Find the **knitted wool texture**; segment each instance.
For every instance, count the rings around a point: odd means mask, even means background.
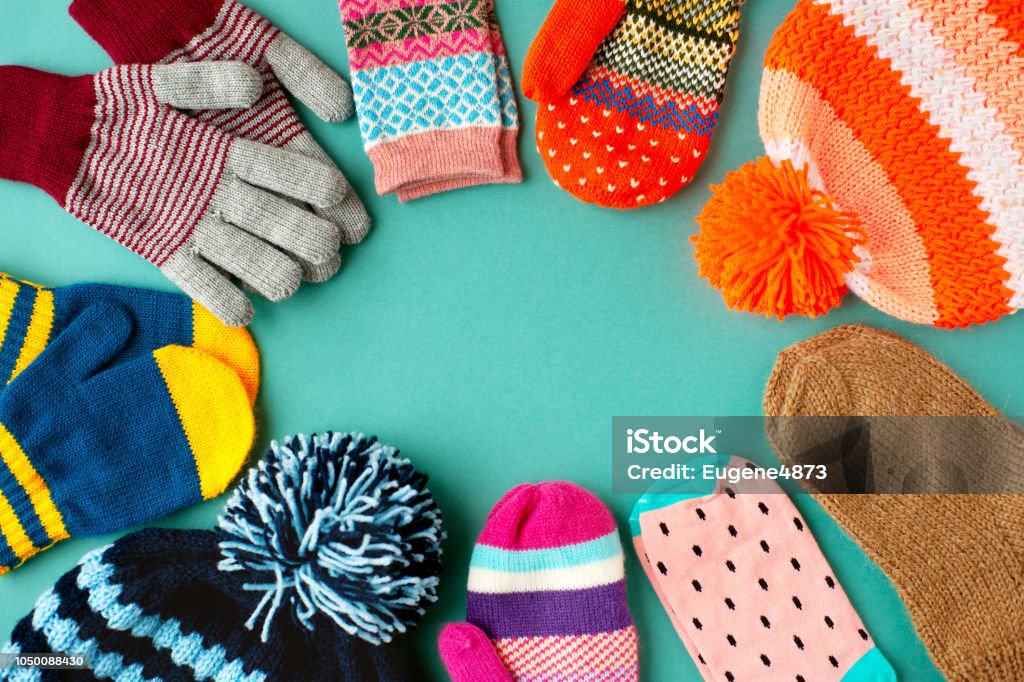
[[[71,536],[94,536],[123,530],[220,494],[239,470],[249,452],[254,436],[254,418],[243,384],[234,370],[195,348],[169,346],[138,353],[136,358],[111,366],[111,361],[126,349],[135,329],[127,313],[104,302],[89,306],[0,393],[0,575],[58,541]]]
[[[1024,561],[1024,544],[1019,527],[1024,514],[1024,496],[1011,494],[955,495],[929,494],[837,494],[830,484],[822,487],[809,479],[803,485],[893,581],[912,617],[916,629],[938,667],[953,682],[1024,679]],[[999,413],[961,379],[928,354],[889,332],[845,326],[796,345],[781,353],[765,393],[764,413],[775,416],[915,415],[934,416],[953,414],[975,416],[987,424]],[[783,463],[798,464],[800,435],[769,428],[768,436]],[[961,448],[959,458],[984,457],[986,448],[998,448],[997,456],[1014,457],[1007,438],[983,438],[974,451]],[[880,434],[871,433],[872,457],[884,471],[889,445]],[[919,460],[929,457],[930,444],[924,442],[912,452]]]
[[[451,189],[493,182],[519,182],[521,178],[516,142],[518,134],[518,111],[502,39],[490,0],[340,0],[361,133],[365,148],[375,168],[377,192],[383,194],[395,193],[404,201]]]
[[[79,284],[56,288],[48,288],[0,274],[0,387],[10,383],[89,306],[99,303],[114,305],[128,312],[133,324],[133,332],[125,347],[117,355],[112,364],[121,364],[148,355],[154,350],[171,345],[193,347],[220,361],[234,371],[245,386],[250,403],[255,402],[260,376],[259,354],[251,336],[245,329],[224,325],[201,306],[182,295],[104,284]]]
[[[299,260],[314,266],[327,264],[338,254],[338,227],[294,201],[325,207],[337,205],[346,194],[346,185],[337,168],[304,155],[238,137],[173,109],[236,109],[253,104],[260,96],[263,83],[255,69],[237,62],[203,62],[178,64],[119,66],[91,75],[69,77],[17,66],[0,66],[0,177],[33,184],[48,193],[69,213],[151,262],[188,294],[229,325],[242,326],[252,320],[252,303],[227,277],[232,274],[264,297],[277,301],[294,294],[303,278]]]
[[[804,169],[819,206],[829,202],[856,221],[845,226],[854,246],[865,235],[849,264],[837,268],[838,280],[823,307],[758,303],[759,289],[775,287],[789,263],[804,259],[810,235],[801,235],[790,220],[802,221],[799,206],[768,222],[775,210],[755,189],[740,191],[741,179],[728,180],[701,217],[702,235],[695,240],[703,272],[734,307],[779,316],[795,312],[819,314],[840,300],[846,286],[874,307],[906,321],[952,327],[994,320],[1021,307],[1024,299],[1024,19],[1016,0],[801,0],[777,32],[766,54],[758,120],[767,155],[777,167],[789,162],[798,170]],[[768,265],[734,247],[767,222],[791,237],[779,240],[780,253]],[[791,285],[798,290],[808,287],[796,274]],[[823,259],[841,250],[818,248]],[[748,282],[744,273],[759,273]]]
[[[39,599],[33,611],[19,622],[2,653],[64,653],[87,657],[86,671],[76,671],[74,679],[213,680],[255,682],[293,680],[356,682],[393,682],[409,678],[399,673],[388,643],[415,625],[436,597],[443,532],[441,514],[427,486],[427,478],[393,448],[361,433],[330,433],[292,436],[273,442],[264,459],[240,482],[228,501],[216,531],[150,529],[131,534],[90,553]],[[0,679],[48,681],[66,678],[65,671],[0,669]]]
[[[446,626],[439,641],[442,657],[455,682],[507,679],[525,682],[532,680],[604,680],[610,682],[636,682],[638,678],[637,634],[627,603],[622,550],[613,516],[591,493],[568,483],[525,484],[508,492],[493,509],[479,537],[471,559],[467,603],[467,624]]]
[[[222,680],[236,682],[270,682],[276,680],[359,682],[397,682],[401,679],[389,648],[370,646],[322,622],[310,632],[295,620],[280,618],[264,643],[258,632],[244,626],[259,600],[258,594],[244,589],[244,577],[218,570],[217,564],[222,558],[218,533],[201,530],[147,529],[124,537],[112,544],[90,552],[39,599],[33,611],[16,625],[9,642],[1,650],[6,653],[73,653],[89,656],[90,670],[75,671],[74,679]],[[66,671],[0,669],[0,680],[50,682],[67,679]]]
[[[975,390],[928,353],[891,332],[846,324],[782,352],[766,392],[766,404],[785,405],[778,413],[790,416],[840,415],[834,419],[786,419],[768,422],[768,430],[775,444],[791,453],[803,453],[828,467],[829,490],[860,493],[1000,493],[1024,491],[1024,430],[989,405]],[[947,417],[943,419],[914,418],[921,415]],[[901,388],[886,395],[885,386]],[[857,415],[857,419],[845,419],[841,415]]]
[[[258,71],[263,82],[263,93],[255,103],[243,109],[193,111],[190,115],[232,135],[292,151],[334,166],[333,162],[306,129],[286,95],[286,88],[324,120],[337,122],[352,116],[352,99],[349,85],[325,64],[260,15],[235,0],[166,0],[157,4],[143,0],[73,0],[68,13],[106,50],[116,64],[164,64],[234,60],[245,62]],[[344,244],[360,242],[369,229],[370,220],[359,199],[346,182],[344,199],[329,207],[313,207],[321,216],[335,225]],[[340,258],[336,252],[326,264],[303,263],[305,277],[313,282],[329,279],[340,267]]]
[[[558,0],[530,50],[524,74],[524,90],[539,102],[536,133],[538,149],[555,183],[580,199],[603,206],[628,209],[663,201],[689,183],[706,155],[721,106],[726,78],[738,37],[741,0],[691,0],[679,3],[662,0],[629,0],[625,2],[580,3],[575,0]],[[593,56],[589,64],[580,64],[580,54]]]

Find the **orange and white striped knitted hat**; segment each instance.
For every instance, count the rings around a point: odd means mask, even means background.
[[[767,53],[758,121],[768,156],[729,175],[700,216],[701,233],[694,238],[701,275],[721,290],[730,307],[781,317],[793,313],[819,315],[838,304],[847,287],[876,308],[907,321],[953,328],[993,320],[1024,306],[1024,4],[1019,0],[801,0],[776,34]]]

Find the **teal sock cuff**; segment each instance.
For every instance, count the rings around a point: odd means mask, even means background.
[[[890,663],[876,646],[867,651],[842,677],[842,682],[896,682],[897,678],[895,671]]]

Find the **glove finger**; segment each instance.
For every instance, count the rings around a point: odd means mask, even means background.
[[[349,185],[347,194],[344,200],[330,207],[314,209],[317,214],[337,225],[340,231],[342,244],[353,244],[361,242],[368,233],[372,221],[362,202]],[[320,162],[334,166],[334,162],[307,131],[296,137],[285,147],[289,150],[294,151]]]
[[[226,169],[251,184],[291,198],[297,199],[321,208],[325,208],[341,202],[349,191],[348,183],[334,166],[307,157],[302,154],[242,139],[235,139],[230,147]]]
[[[302,269],[302,276],[304,281],[312,283],[320,283],[328,281],[335,276],[340,269],[342,262],[341,254],[335,254],[325,262],[321,264],[316,265],[306,262],[299,262]]]
[[[259,294],[272,301],[284,300],[296,292],[301,282],[301,270],[298,264],[283,253],[237,226],[210,217],[203,220],[194,233],[199,255],[214,265],[235,276]]]
[[[324,263],[314,264],[308,261],[300,260],[299,264],[302,269],[303,281],[314,283],[321,283],[329,280],[339,271],[342,260],[340,254],[334,252]],[[285,197],[280,198],[304,210],[317,212],[319,216],[320,209],[316,209],[303,202]],[[243,288],[252,293],[251,289],[243,284]]]
[[[330,280],[340,269],[342,259],[339,253],[333,253],[322,263],[317,264],[304,260],[299,260],[299,264],[302,269],[303,282],[320,283]],[[306,211],[312,211],[319,216],[321,210],[310,206],[309,204],[285,197],[280,198]]]
[[[340,238],[342,244],[356,244],[362,241],[368,233],[371,225],[371,219],[362,202],[354,192],[350,192],[348,196],[338,204],[325,208],[314,207],[317,215],[337,226],[340,231]]]
[[[263,94],[263,82],[259,74],[251,67],[241,62],[196,62],[180,64],[158,65],[152,67],[153,89],[158,100],[173,107],[187,110],[245,108],[254,105]]]
[[[444,664],[453,682],[512,682],[512,677],[502,662],[487,635],[477,627],[469,623],[446,624],[440,635],[438,641],[439,651]]]
[[[344,79],[317,57],[283,33],[267,49],[265,57],[278,79],[286,89],[307,106],[321,119],[330,122],[342,121],[352,116],[354,109],[351,87]]]
[[[165,275],[186,294],[206,308],[209,312],[227,325],[243,328],[251,322],[253,315],[252,303],[230,280],[215,267],[190,251],[186,248],[182,248],[171,257],[161,268]]]
[[[340,238],[337,226],[306,209],[275,195],[234,178],[220,196],[219,208],[225,220],[274,245],[299,260],[315,265],[323,264],[339,251]]]
[[[341,254],[333,253],[322,263],[317,264],[304,260],[299,260],[299,264],[302,269],[303,282],[320,283],[328,281],[339,271],[342,261]],[[313,211],[320,215],[321,209],[316,209],[305,203],[284,197],[282,199],[304,210]],[[247,291],[251,289],[246,287]]]
[[[88,306],[12,383],[11,389],[18,385],[40,386],[36,382],[56,379],[63,383],[82,382],[105,366],[126,346],[134,328],[131,319],[122,308],[104,303]]]

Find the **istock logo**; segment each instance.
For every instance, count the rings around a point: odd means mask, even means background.
[[[657,431],[651,431],[647,429],[626,429],[628,454],[677,454],[681,452],[688,454],[718,454],[714,446],[715,435],[708,435],[704,429],[700,429],[699,434],[682,437],[672,435],[664,436]]]

